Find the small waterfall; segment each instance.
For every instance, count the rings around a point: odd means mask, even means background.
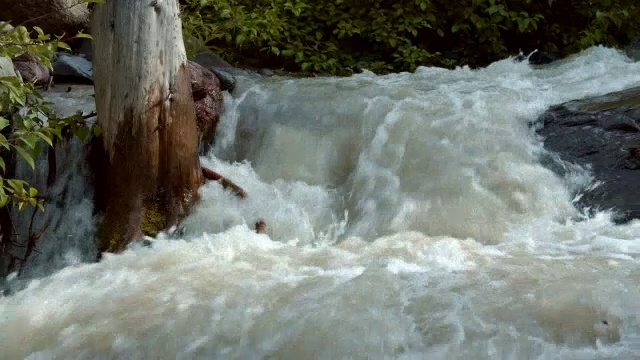
[[[52,148],[46,147],[36,160],[36,170],[32,170],[22,159],[17,160],[16,177],[26,179],[30,185],[40,190],[40,195],[46,197],[44,212],[28,208],[23,211],[13,211],[12,215],[18,243],[12,250],[12,255],[23,258],[29,236],[40,232],[34,252],[30,255],[21,272],[22,278],[32,278],[46,275],[67,266],[96,260],[97,248],[95,241],[95,221],[93,212],[91,176],[87,159],[88,141],[81,141],[76,138],[59,142],[55,148],[56,172],[55,183],[47,185],[49,170],[48,156]],[[95,110],[93,102],[93,88],[89,86],[73,86],[70,92],[59,87],[44,93],[45,100],[51,102],[51,108],[59,116],[69,116],[78,111],[89,113]]]

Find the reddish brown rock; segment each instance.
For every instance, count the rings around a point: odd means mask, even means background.
[[[215,132],[219,122],[223,109],[223,97],[221,91],[221,83],[217,76],[207,69],[193,61],[189,61],[189,67],[191,78],[192,91],[196,110],[196,117],[199,133],[199,142],[205,151],[214,140]]]

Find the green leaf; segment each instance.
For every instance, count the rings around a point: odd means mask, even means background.
[[[69,45],[65,43],[60,41],[61,42],[57,42],[57,47],[62,49],[71,51],[71,49]]]
[[[35,132],[35,136],[36,135],[43,140],[50,146],[53,147],[53,145],[52,138],[46,134],[41,132]]]
[[[83,141],[88,137],[90,130],[87,126],[79,126],[75,131],[75,133],[76,137],[82,141]]]
[[[19,146],[16,146],[15,149],[29,165],[34,171],[35,169],[35,163],[33,157],[23,148]]]
[[[99,124],[94,124],[92,127],[93,133],[95,137],[101,136],[103,132],[101,126],[97,125]]]
[[[38,139],[37,135],[36,135],[33,133],[29,133],[19,139],[23,142],[31,149],[34,149],[36,146]]]
[[[0,130],[1,130],[10,125],[10,121],[7,119],[1,116],[0,117]]]
[[[80,38],[89,39],[93,39],[91,35],[89,34],[83,33],[79,33],[73,38]]]

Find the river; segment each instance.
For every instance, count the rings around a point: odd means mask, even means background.
[[[548,157],[530,124],[552,104],[640,85],[640,66],[616,51],[597,46],[571,58],[540,68],[506,59],[477,70],[420,68],[416,72],[381,76],[366,73],[347,78],[290,79],[286,78],[241,79],[233,97],[228,96],[215,147],[201,162],[231,179],[247,190],[248,198],[241,200],[215,182],[204,185],[197,209],[173,235],[163,234],[148,247],[138,243],[122,254],[106,256],[100,263],[83,263],[69,247],[66,267],[29,281],[22,289],[0,299],[0,359],[588,359],[640,359],[640,221],[614,226],[606,211],[587,218],[574,205],[580,190],[593,182],[588,170],[557,162],[568,170],[562,178],[541,164],[540,158]],[[256,234],[252,228],[260,218],[267,222],[266,234]]]

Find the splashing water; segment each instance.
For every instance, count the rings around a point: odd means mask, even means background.
[[[562,179],[539,163],[543,145],[528,125],[552,104],[640,85],[640,66],[612,49],[593,48],[577,56],[540,69],[506,59],[481,70],[422,68],[415,73],[380,76],[362,74],[350,78],[241,80],[233,97],[228,97],[215,148],[202,162],[247,189],[248,197],[242,201],[216,183],[204,185],[200,205],[184,223],[180,239],[165,234],[150,247],[136,245],[121,255],[109,255],[98,264],[75,264],[46,277],[31,281],[25,289],[0,300],[0,348],[3,359],[104,358],[248,359],[363,358],[434,359],[634,359],[640,357],[640,221],[614,227],[605,212],[585,220],[573,206],[573,190],[591,182],[588,172],[577,169]],[[251,228],[259,218],[267,222],[266,234],[256,234]]]

